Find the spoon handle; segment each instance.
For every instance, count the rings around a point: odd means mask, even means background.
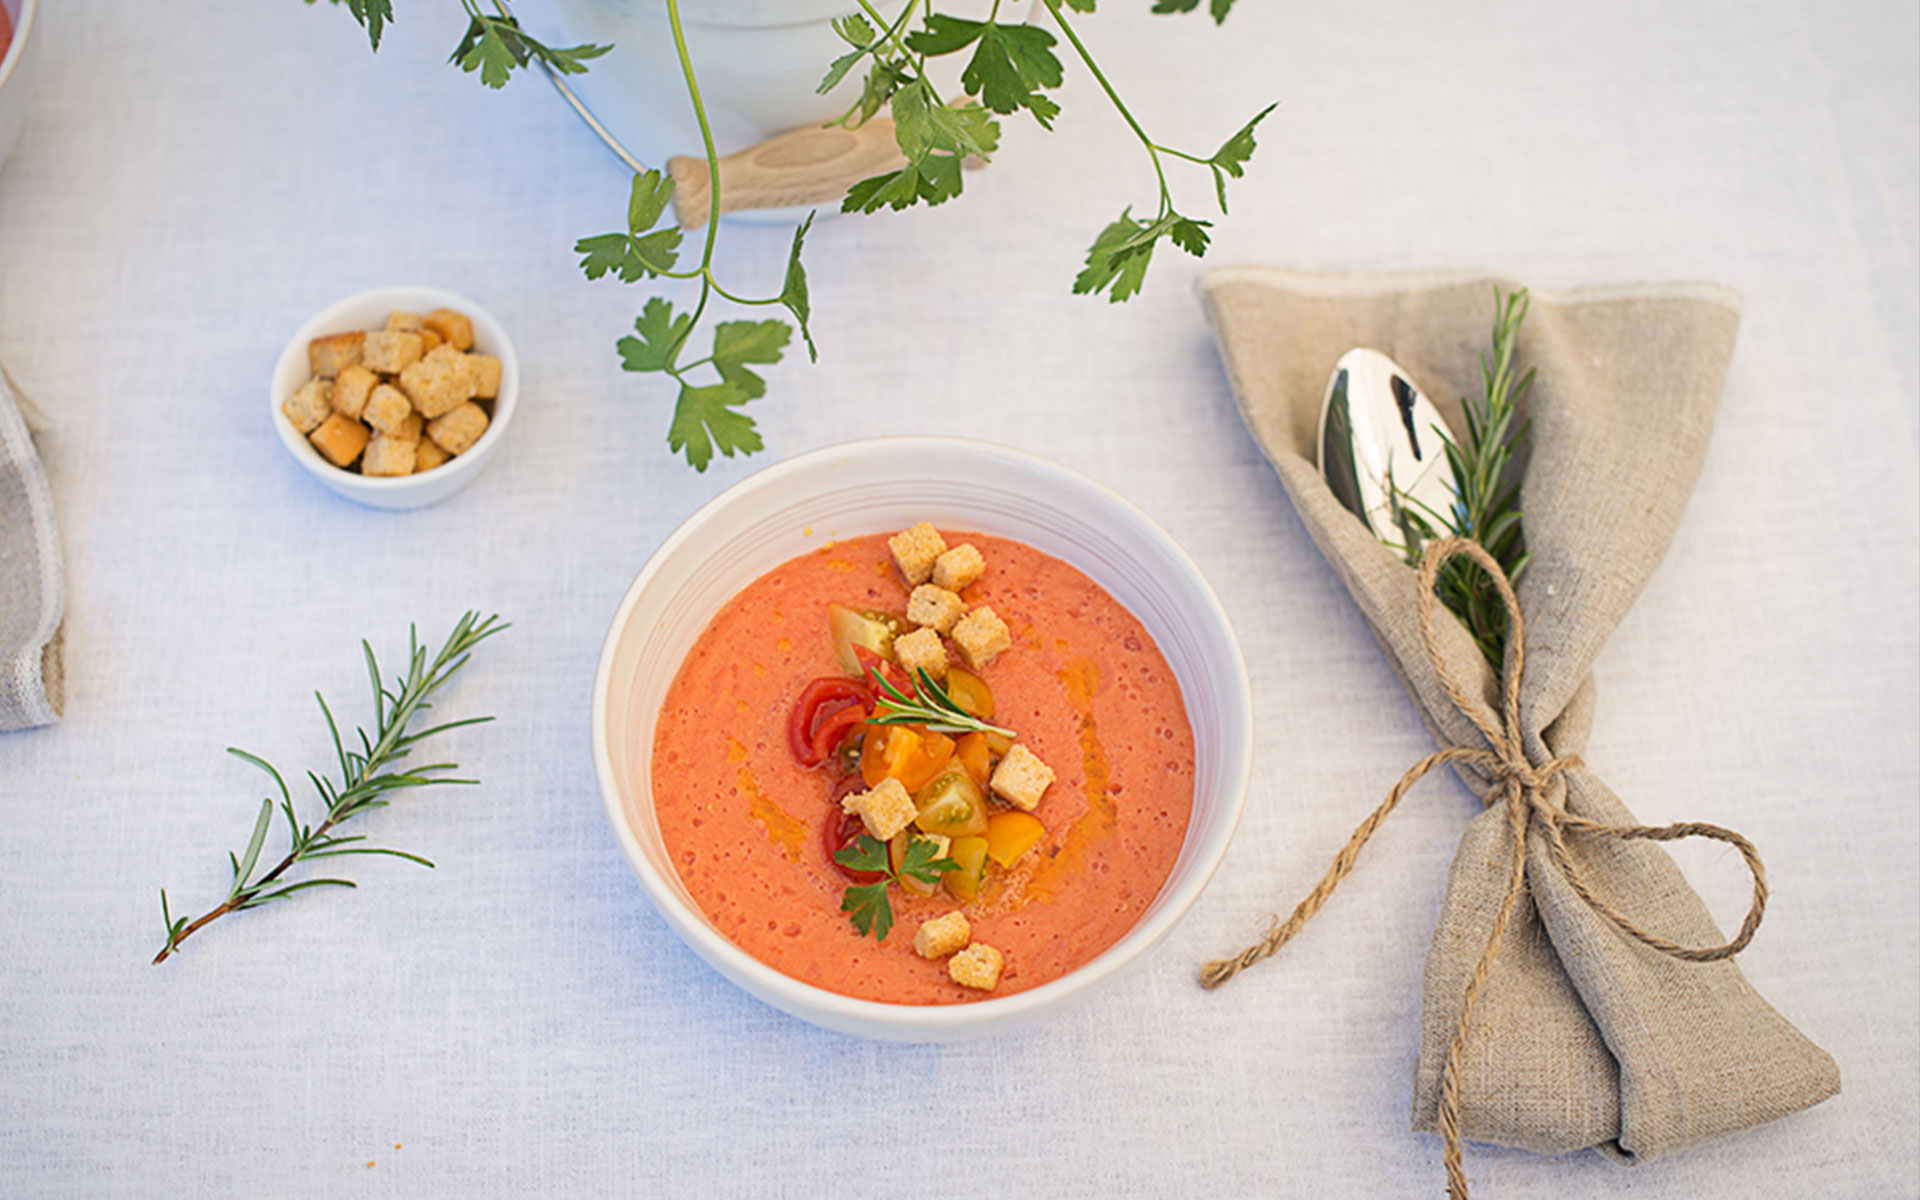
[[[901,168],[906,162],[895,141],[893,121],[878,116],[855,129],[810,126],[789,130],[717,161],[721,181],[720,212],[832,204],[836,207],[851,185],[868,177]],[[674,208],[678,223],[685,229],[697,228],[708,220],[710,200],[708,167],[704,159],[675,155],[666,165],[675,183]]]

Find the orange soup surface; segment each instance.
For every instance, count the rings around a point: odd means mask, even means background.
[[[1057,775],[1033,812],[1047,827],[1044,840],[1009,869],[992,869],[974,902],[962,905],[944,891],[920,898],[889,889],[896,925],[883,943],[857,933],[840,904],[849,882],[828,860],[822,826],[839,822],[832,769],[801,767],[788,751],[787,720],[797,696],[813,678],[840,676],[828,629],[828,604],[904,614],[909,590],[892,563],[884,534],[833,543],[783,564],[737,595],[717,614],[682,666],[663,705],[652,757],[652,789],[662,835],[679,876],[713,925],[743,950],[789,976],[858,999],[917,1004],[957,1003],[1014,993],[1052,981],[1097,956],[1131,929],[1167,879],[1189,826],[1194,780],[1194,743],[1178,683],[1152,639],[1135,617],[1079,570],[1019,543],[984,535],[942,531],[949,546],[970,542],[986,556],[987,572],[961,594],[970,607],[989,604],[1009,627],[1013,645],[980,673],[995,694],[995,724],[1011,728]],[[1001,950],[1006,968],[993,993],[970,990],[949,980],[945,962],[922,959],[911,948],[919,924],[957,908],[967,914],[973,939]]]

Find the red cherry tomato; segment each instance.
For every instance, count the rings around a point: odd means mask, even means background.
[[[844,877],[856,884],[863,885],[877,882],[885,878],[884,873],[855,870],[837,861],[834,856],[842,850],[855,847],[860,836],[866,833],[864,824],[857,815],[840,810],[840,800],[845,796],[864,789],[864,782],[857,773],[841,779],[830,795],[830,810],[824,814],[821,829],[821,846],[829,864]]]
[[[834,754],[848,734],[863,724],[869,715],[870,709],[855,702],[821,719],[812,737],[811,746],[812,762],[802,764],[812,766],[824,762]]]
[[[871,691],[861,683],[837,677],[824,677],[808,682],[790,712],[788,729],[790,753],[802,766],[817,766],[830,754],[837,741],[828,744],[824,751],[816,751],[816,732],[828,717],[846,708],[859,707],[864,713],[874,705]]]
[[[893,663],[880,657],[864,646],[854,646],[854,653],[861,666],[863,682],[871,681],[874,671],[878,670],[886,681],[910,699],[917,698],[918,693],[915,685],[902,669]]]

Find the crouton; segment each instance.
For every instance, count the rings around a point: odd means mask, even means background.
[[[405,394],[395,387],[383,383],[375,387],[361,414],[363,421],[382,434],[391,435],[399,433],[408,417],[414,415],[413,408]]]
[[[968,667],[976,671],[983,669],[1012,645],[1009,629],[988,605],[970,611],[953,626],[952,636],[961,658]]]
[[[334,410],[354,419],[360,419],[372,391],[379,381],[378,377],[364,366],[357,363],[343,368],[335,380],[331,400]]]
[[[474,396],[474,381],[466,365],[466,356],[448,346],[443,346],[405,368],[399,375],[398,383],[422,415],[430,419],[441,416]]]
[[[898,569],[910,585],[917,585],[927,582],[932,573],[934,562],[946,549],[945,542],[930,523],[922,522],[890,538],[888,545]]]
[[[312,339],[308,348],[310,367],[314,375],[332,379],[343,369],[362,361],[365,333],[356,331]]]
[[[935,561],[932,577],[932,582],[939,587],[957,593],[978,580],[985,570],[984,556],[970,543],[963,543],[944,552]]]
[[[361,466],[361,473],[366,476],[402,476],[414,473],[418,443],[376,434],[367,444]]]
[[[449,461],[452,456],[430,439],[420,439],[417,444],[414,471],[420,473],[432,469]]]
[[[911,593],[906,615],[909,621],[931,629],[942,636],[948,634],[966,609],[965,601],[952,591],[929,583],[915,587]]]
[[[470,350],[474,342],[471,322],[465,315],[453,310],[442,308],[427,314],[424,320],[425,327],[432,330],[457,350],[464,351]]]
[[[970,939],[971,932],[969,923],[961,911],[957,910],[923,923],[916,932],[912,947],[922,958],[935,959],[946,957],[964,948]]]
[[[309,436],[312,443],[321,454],[335,466],[345,468],[355,460],[366,446],[370,437],[369,429],[359,422],[336,412],[324,420]]]
[[[424,418],[416,411],[410,410],[398,428],[385,435],[396,439],[418,443],[424,439]]]
[[[895,657],[910,679],[917,679],[917,671],[924,668],[935,680],[944,680],[947,674],[948,664],[946,651],[938,633],[930,628],[923,628],[895,638],[893,645]]]
[[[995,769],[990,779],[990,788],[997,795],[1023,810],[1030,811],[1034,809],[1055,777],[1053,770],[1023,744],[1016,743]]]
[[[406,367],[420,359],[424,353],[422,338],[415,332],[383,330],[366,333],[363,338],[361,361],[372,370],[389,375],[397,374]]]
[[[423,349],[423,354],[430,354],[436,349],[445,344],[445,339],[437,332],[429,328],[423,328],[416,331],[422,339]]]
[[[426,428],[427,436],[453,455],[462,454],[476,443],[484,433],[488,425],[488,417],[480,406],[470,401],[461,404],[450,412],[429,421]]]
[[[466,356],[466,365],[473,382],[472,397],[476,399],[496,399],[500,389],[503,370],[501,360],[493,355],[471,353]]]
[[[304,384],[283,401],[282,410],[292,424],[303,434],[310,434],[323,423],[333,410],[330,400],[334,385],[327,380],[315,378]]]
[[[898,779],[890,777],[873,789],[851,794],[841,800],[843,811],[858,815],[870,836],[882,842],[887,841],[907,827],[918,814],[910,795]]]
[[[388,315],[384,328],[389,331],[399,331],[418,332],[424,328],[425,318],[420,314],[395,310]]]
[[[948,971],[951,978],[962,986],[990,992],[997,986],[1004,966],[1003,956],[998,950],[985,943],[974,943],[948,960]]]

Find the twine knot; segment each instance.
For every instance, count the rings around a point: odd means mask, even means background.
[[[1525,884],[1528,833],[1539,832],[1551,862],[1583,902],[1627,935],[1661,953],[1682,961],[1705,962],[1729,958],[1749,944],[1764,914],[1768,892],[1763,865],[1753,844],[1736,832],[1707,823],[1685,822],[1656,827],[1612,824],[1578,817],[1554,799],[1565,792],[1564,775],[1585,765],[1578,756],[1557,757],[1536,765],[1527,755],[1518,706],[1525,654],[1523,617],[1511,583],[1496,559],[1475,541],[1451,537],[1429,544],[1422,558],[1419,583],[1421,634],[1432,665],[1453,705],[1483,736],[1484,746],[1451,745],[1430,754],[1409,769],[1339,851],[1324,877],[1283,923],[1276,919],[1265,936],[1232,958],[1209,962],[1199,976],[1206,989],[1221,987],[1245,969],[1277,953],[1322,906],[1354,866],[1362,848],[1411,787],[1438,765],[1469,764],[1493,780],[1485,806],[1507,805],[1511,858],[1507,888],[1486,946],[1470,978],[1443,1072],[1438,1121],[1443,1137],[1449,1197],[1468,1200],[1458,1129],[1460,1064],[1473,1013]],[[1704,837],[1729,843],[1741,852],[1753,880],[1752,904],[1737,936],[1718,946],[1687,947],[1644,930],[1589,888],[1565,844],[1568,833],[1622,841]],[[1510,619],[1499,722],[1491,721],[1459,685],[1439,647],[1434,617],[1435,585],[1441,568],[1456,555],[1470,558],[1490,576]]]

